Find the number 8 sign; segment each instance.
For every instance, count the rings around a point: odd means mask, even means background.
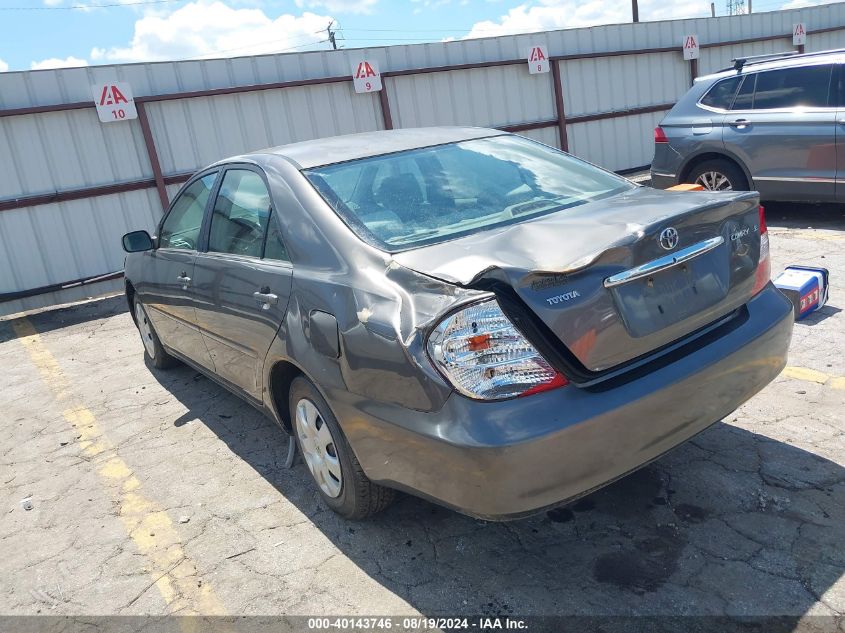
[[[548,73],[550,70],[548,55],[546,48],[540,45],[535,45],[530,48],[527,58],[529,73],[531,74]]]

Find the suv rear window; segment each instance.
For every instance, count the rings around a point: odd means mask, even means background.
[[[740,75],[720,81],[712,86],[705,96],[701,98],[700,103],[710,107],[726,110],[730,109],[733,100],[741,79]]]

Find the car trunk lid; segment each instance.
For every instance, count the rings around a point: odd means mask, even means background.
[[[756,193],[660,192],[645,187],[536,219],[393,255],[398,263],[428,275],[466,287],[512,291],[520,305],[543,324],[588,373],[602,372],[649,354],[680,339],[739,308],[751,297],[760,253],[759,202]]]

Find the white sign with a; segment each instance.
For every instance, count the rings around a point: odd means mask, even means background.
[[[683,41],[683,55],[685,60],[691,60],[700,58],[700,53],[698,36],[694,34],[689,34],[684,36]]]
[[[793,45],[804,45],[806,42],[806,29],[804,23],[798,23],[793,25]]]
[[[353,80],[354,88],[356,93],[364,93],[378,91],[382,90],[382,82],[377,61],[372,60],[362,60],[353,67]]]
[[[92,86],[92,90],[97,111],[100,121],[104,123],[113,122],[137,118],[137,112],[131,87],[127,82],[111,82]]]
[[[530,74],[547,73],[550,71],[550,67],[548,55],[545,47],[541,45],[537,45],[531,47],[527,56],[528,68]]]

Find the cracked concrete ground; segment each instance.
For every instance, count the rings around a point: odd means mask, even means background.
[[[829,267],[833,283],[830,306],[796,326],[789,360],[790,370],[728,418],[650,466],[566,508],[512,523],[484,523],[408,496],[368,523],[347,523],[322,506],[301,461],[293,470],[282,469],[287,439],[273,423],[186,366],[164,373],[144,366],[142,348],[122,298],[107,299],[29,317],[55,367],[41,368],[14,323],[0,323],[0,386],[3,420],[0,430],[0,554],[0,614],[156,614],[216,611],[231,614],[543,614],[653,614],[782,615],[807,624],[814,615],[829,616],[826,627],[845,631],[845,391],[845,321],[840,310],[845,294],[845,218],[841,209],[772,205],[768,211],[775,274],[791,262]],[[132,517],[127,496],[143,498],[159,529]],[[49,376],[62,375],[61,398]],[[33,508],[24,510],[20,501],[31,495]]]

